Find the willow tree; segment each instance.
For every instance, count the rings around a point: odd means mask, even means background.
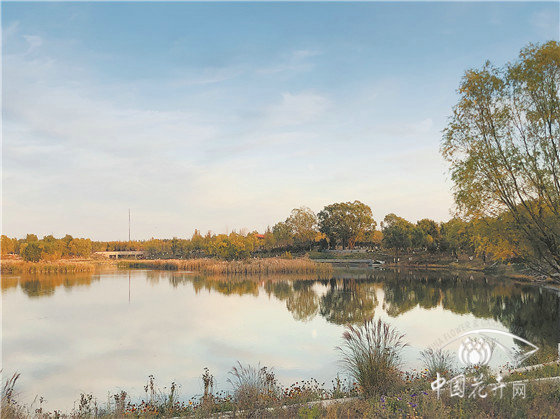
[[[560,100],[559,96],[560,76],[560,43],[551,41],[542,45],[530,45],[522,49],[517,60],[500,68],[487,62],[482,68],[467,70],[458,89],[459,99],[444,133],[442,144],[442,154],[450,163],[457,211],[470,219],[482,219],[490,217],[501,217],[512,221],[501,232],[505,237],[512,233],[519,242],[518,253],[539,270],[556,276],[560,275]]]

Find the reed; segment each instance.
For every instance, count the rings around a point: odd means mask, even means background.
[[[365,396],[369,397],[389,392],[395,389],[400,383],[400,352],[408,345],[404,341],[404,335],[399,333],[391,326],[380,319],[376,322],[369,318],[359,326],[348,325],[343,335],[344,345],[338,348],[342,353],[344,365],[351,376],[356,380]]]
[[[81,262],[60,260],[55,262],[29,262],[18,260],[2,260],[0,266],[0,272],[3,274],[49,274],[72,273],[78,273],[93,272],[95,269],[95,265],[88,262]]]
[[[438,372],[439,373],[445,376],[453,372],[453,355],[451,352],[439,349],[429,348],[420,352],[420,356],[425,370],[429,378],[435,378]]]
[[[273,400],[277,398],[282,394],[282,390],[278,384],[273,370],[266,367],[248,365],[244,366],[238,361],[238,365],[233,367],[230,373],[231,377],[227,380],[233,386],[233,397],[241,410],[248,409],[263,408]]]
[[[329,264],[320,264],[308,259],[293,259],[268,258],[264,259],[252,259],[245,261],[224,261],[212,259],[163,260],[127,260],[118,262],[118,267],[129,269],[149,269],[172,270],[182,270],[198,272],[210,275],[260,275],[283,274],[314,274],[324,278],[329,277],[332,272],[332,266]]]

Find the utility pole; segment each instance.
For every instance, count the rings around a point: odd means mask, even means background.
[[[131,238],[130,230],[131,216],[130,209],[129,207],[128,215],[129,221],[128,219],[129,223],[128,234],[128,240],[130,244]]]

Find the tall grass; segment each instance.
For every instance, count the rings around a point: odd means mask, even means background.
[[[262,274],[266,275],[273,274],[317,274],[322,277],[328,277],[332,271],[332,266],[329,264],[322,264],[314,262],[308,259],[293,259],[267,258],[265,259],[250,259],[246,261],[224,261],[212,259],[163,260],[127,260],[118,262],[118,267],[132,269],[151,269],[174,270],[182,270],[193,271],[211,275],[249,275]]]
[[[19,418],[25,416],[24,409],[17,403],[16,399],[16,395],[14,391],[16,383],[20,376],[20,373],[14,373],[10,378],[6,379],[2,386],[0,406],[0,416],[2,419],[7,418]]]
[[[451,352],[440,349],[433,350],[429,348],[420,352],[421,361],[429,378],[435,378],[437,374],[446,375],[453,371],[454,362],[453,361],[453,355]]]
[[[281,391],[277,383],[274,372],[266,367],[260,367],[260,364],[256,367],[250,365],[244,366],[238,361],[238,365],[233,367],[230,373],[231,377],[227,380],[233,385],[233,395],[235,401],[241,409],[256,408],[266,405],[272,400],[277,399]]]
[[[42,274],[65,273],[74,273],[93,272],[95,269],[95,265],[87,262],[82,262],[66,261],[62,260],[54,262],[28,262],[20,260],[2,260],[0,266],[0,272],[3,274]]]
[[[380,319],[376,322],[372,319],[368,319],[359,326],[348,325],[343,335],[343,346],[337,348],[342,354],[342,361],[347,370],[359,385],[365,396],[384,394],[392,390],[399,384],[401,373],[399,369],[401,362],[400,353],[408,344],[404,342],[404,334],[400,334],[391,326]]]

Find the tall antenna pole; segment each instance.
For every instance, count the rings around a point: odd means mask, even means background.
[[[130,208],[129,209],[128,213],[129,223],[128,235],[128,239],[129,243],[131,241],[130,228],[131,219]]]

